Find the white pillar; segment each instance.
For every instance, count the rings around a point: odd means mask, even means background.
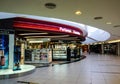
[[[12,69],[13,69],[14,61],[14,34],[9,34],[9,68]]]

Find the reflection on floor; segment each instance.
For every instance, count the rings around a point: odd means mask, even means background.
[[[59,61],[52,61],[52,63],[27,63],[25,64],[32,65],[36,66],[36,68],[46,67],[50,66],[59,65],[71,63],[79,61],[87,57],[85,55],[81,55],[83,56],[80,56],[80,58],[76,58],[75,60],[75,58],[71,58],[71,61],[64,61],[66,60],[62,61],[63,60]]]
[[[12,71],[14,70],[12,69],[8,69],[0,70],[0,79],[4,79],[13,78],[20,76],[28,75],[29,74],[33,72],[34,72],[35,68],[35,66],[31,65],[20,65],[21,70]]]
[[[91,55],[86,55],[86,59],[84,59],[80,61],[67,64],[51,66],[48,67],[38,68],[36,70],[33,74],[28,75],[16,78],[8,79],[4,80],[0,80],[0,84],[19,84],[17,81],[24,81],[36,83],[41,84],[120,84],[120,56],[106,55],[90,54]],[[21,84],[25,84],[26,83],[21,83]]]
[[[17,81],[17,83],[22,84],[39,84],[37,83],[29,82],[21,81]]]

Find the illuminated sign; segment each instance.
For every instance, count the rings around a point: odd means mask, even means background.
[[[72,30],[67,28],[64,28],[60,27],[60,29],[59,27],[60,31],[72,33]]]
[[[64,32],[65,34],[65,32],[70,34],[81,35],[82,35],[80,30],[78,28],[77,30],[72,28],[68,28],[55,26],[43,24],[39,24],[28,22],[15,21],[14,25],[15,29],[16,27],[20,28],[24,28],[28,29],[26,28],[31,29],[35,29],[47,31],[61,32]]]
[[[63,32],[66,32],[75,34],[80,35],[80,32],[77,31],[72,29],[64,28],[60,27],[59,30]]]
[[[80,35],[80,32],[79,32],[75,30],[73,30],[73,33],[79,35]]]

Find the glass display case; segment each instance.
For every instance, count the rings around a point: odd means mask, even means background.
[[[67,60],[67,51],[65,50],[57,49],[53,49],[53,60]]]
[[[48,49],[45,48],[41,49],[32,49],[31,52],[31,56],[30,54],[29,59],[32,59],[28,61],[26,59],[25,63],[48,63],[52,62],[52,53],[51,49]]]

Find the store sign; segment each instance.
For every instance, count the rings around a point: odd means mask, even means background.
[[[79,32],[75,30],[73,30],[73,33],[79,35],[80,35],[80,32]]]
[[[27,22],[15,21],[14,26],[15,28],[19,27],[17,28],[24,28],[28,29],[26,28],[31,29],[35,29],[47,31],[61,32],[63,32],[66,33],[64,32],[77,35],[81,35],[81,30],[77,29],[78,30],[71,28],[67,28],[55,26],[43,24],[29,23]]]
[[[59,30],[63,32],[66,32],[78,35],[80,35],[80,32],[77,31],[72,29],[64,28],[60,27]]]
[[[65,32],[72,33],[72,30],[67,28],[64,28],[60,27],[59,30]]]

